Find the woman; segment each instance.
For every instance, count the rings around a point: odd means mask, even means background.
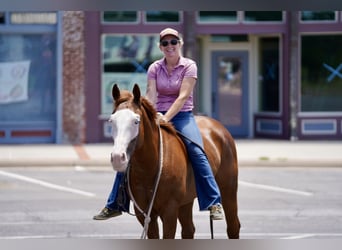
[[[195,62],[188,58],[182,57],[181,50],[183,42],[177,30],[166,28],[160,32],[160,38],[159,47],[165,56],[161,59],[156,61],[150,65],[147,74],[147,89],[146,96],[155,107],[160,114],[159,119],[167,122],[171,122],[178,131],[185,136],[183,141],[187,149],[188,155],[193,167],[200,211],[210,210],[210,217],[215,220],[219,220],[223,219],[220,193],[209,163],[203,150],[203,144],[201,135],[196,123],[192,112],[193,108],[193,91],[197,78],[197,67]],[[109,204],[117,195],[118,189],[114,187],[118,185],[118,174],[116,181],[106,207],[93,219],[105,219],[116,216],[121,214],[117,205]]]

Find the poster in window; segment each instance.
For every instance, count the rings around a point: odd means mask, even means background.
[[[6,62],[0,63],[0,104],[4,104],[11,103],[27,101],[28,99],[28,78],[30,63],[30,61],[18,61],[16,62]]]

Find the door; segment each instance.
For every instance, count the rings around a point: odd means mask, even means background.
[[[235,137],[247,137],[248,135],[249,114],[248,109],[248,51],[213,51],[211,56],[212,60],[212,111],[213,117],[221,122],[231,133]]]

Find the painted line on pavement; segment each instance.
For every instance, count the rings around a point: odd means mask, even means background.
[[[21,175],[8,172],[0,170],[0,175],[6,176],[12,178],[24,181],[42,186],[48,188],[57,190],[67,192],[73,193],[89,197],[94,197],[97,196],[93,193],[88,192],[76,189],[66,187],[50,183],[36,179],[28,177]]]
[[[311,238],[315,237],[315,234],[297,234],[299,235],[293,235],[288,237],[284,237],[281,239],[300,239]]]
[[[313,194],[314,193],[303,191],[295,190],[293,189],[283,188],[275,186],[266,185],[253,183],[242,181],[239,180],[239,184],[244,186],[256,188],[260,189],[273,191],[286,193],[299,195],[306,196],[312,196]]]

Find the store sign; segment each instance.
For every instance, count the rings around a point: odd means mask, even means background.
[[[17,62],[0,63],[0,104],[19,102],[28,100],[28,78],[30,63],[30,61],[21,61]]]

